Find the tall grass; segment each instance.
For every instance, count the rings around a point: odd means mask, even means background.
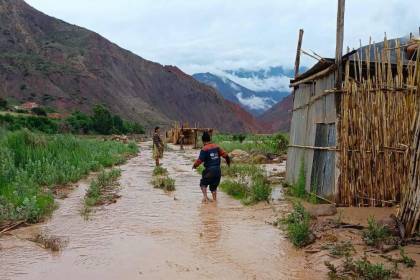
[[[255,165],[241,164],[232,164],[231,167],[223,167],[222,172],[223,176],[231,177],[229,179],[222,182],[220,186],[221,190],[233,197],[240,200],[244,205],[254,204],[263,201],[267,201],[271,193],[271,187],[266,177],[263,172],[263,170]]]
[[[245,139],[242,139],[242,137],[235,137],[235,135],[218,134],[213,137],[213,142],[219,144],[222,148],[228,152],[238,149],[253,153],[276,154],[282,154],[286,152],[288,145],[288,135],[280,133],[279,134],[267,135],[246,135]]]
[[[91,171],[97,171],[102,167],[106,167],[121,163],[125,160],[127,156],[137,152],[137,146],[132,144],[128,145],[116,142],[91,139],[82,139],[69,135],[46,135],[33,133],[26,130],[11,132],[0,129],[0,223],[6,220],[23,220],[29,222],[37,222],[54,210],[54,200],[49,187],[56,185],[62,185],[77,181]]]
[[[92,181],[86,193],[84,200],[84,208],[81,213],[87,218],[91,211],[91,207],[111,202],[116,196],[116,189],[115,189],[118,185],[117,181],[121,174],[121,170],[114,168],[108,171],[102,171],[95,180]]]

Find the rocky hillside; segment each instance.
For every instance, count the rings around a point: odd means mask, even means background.
[[[248,113],[241,108],[233,108],[231,104],[223,99],[213,88],[200,83],[177,68],[165,66],[149,61],[121,48],[95,33],[85,29],[48,16],[34,9],[21,0],[0,0],[0,96],[16,99],[20,101],[34,101],[57,109],[62,112],[68,112],[76,109],[87,112],[97,103],[102,103],[113,112],[127,119],[137,121],[149,126],[156,124],[169,124],[175,120],[199,123],[203,126],[214,127],[222,131],[255,131],[261,129],[256,120]]]
[[[271,132],[276,132],[280,131],[285,132],[289,132],[291,123],[293,104],[293,99],[292,95],[289,95],[280,102],[275,105],[269,110],[259,117],[258,119],[263,126]]]

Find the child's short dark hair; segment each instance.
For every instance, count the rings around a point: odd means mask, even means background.
[[[211,141],[211,137],[209,133],[210,132],[205,131],[202,136],[202,142],[209,142]]]
[[[156,133],[157,131],[158,130],[161,128],[158,126],[156,126],[154,130]]]

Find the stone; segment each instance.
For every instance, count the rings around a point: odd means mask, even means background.
[[[331,216],[336,214],[337,213],[337,209],[335,205],[329,204],[318,204],[316,205],[312,205],[308,207],[307,206],[307,210],[312,217],[327,216]]]
[[[239,162],[248,162],[250,158],[250,154],[245,151],[238,149],[231,151],[230,155],[234,161]]]
[[[252,163],[259,164],[266,163],[268,161],[266,156],[261,154],[257,154],[252,156]]]
[[[273,177],[268,177],[268,182],[271,184],[280,184],[284,181],[284,177],[276,176],[271,176]]]

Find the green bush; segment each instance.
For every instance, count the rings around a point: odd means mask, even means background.
[[[94,107],[94,112],[92,116],[87,115],[78,111],[74,112],[67,118],[65,122],[73,133],[96,133],[105,135],[114,134],[142,134],[145,132],[143,127],[140,124],[123,120],[120,116],[116,115],[112,115],[103,105],[98,105]]]
[[[46,118],[47,114],[46,110],[40,107],[34,107],[36,108],[32,108],[31,111],[33,113],[36,115],[41,116],[45,116]]]
[[[53,120],[46,117],[41,116],[37,116],[17,115],[6,114],[4,115],[0,115],[0,126],[13,131],[22,129],[26,128],[32,131],[36,131],[45,133],[52,134],[58,133],[59,128],[57,120]]]
[[[311,242],[310,237],[311,233],[310,226],[310,216],[308,212],[304,208],[301,203],[295,203],[293,206],[293,211],[284,219],[281,222],[286,225],[286,230],[288,238],[290,239],[294,246],[299,247],[303,247],[307,245]]]
[[[153,171],[153,176],[169,175],[168,174],[168,170],[160,166],[156,166]]]
[[[306,183],[306,178],[304,161],[302,159],[300,168],[299,170],[298,179],[296,183],[292,185],[291,189],[290,190],[290,194],[295,197],[302,198],[306,198],[307,194],[305,187]]]
[[[24,220],[30,222],[37,222],[54,210],[54,200],[48,187],[58,185],[64,185],[72,182],[76,182],[91,171],[123,162],[129,154],[135,154],[138,147],[111,141],[103,141],[92,139],[80,139],[70,135],[58,135],[50,136],[30,132],[26,130],[11,132],[2,130],[0,136],[0,224],[5,220]]]
[[[277,154],[283,154],[287,151],[288,141],[288,137],[284,134],[264,135],[243,135],[241,136],[237,135],[217,134],[213,136],[213,142],[219,144],[222,148],[228,152],[238,149],[246,151],[250,153]],[[241,137],[245,136],[245,138]]]
[[[231,196],[235,198],[240,200],[244,199],[247,195],[248,189],[247,191],[247,186],[241,183],[231,180],[224,180],[220,185],[221,190]]]
[[[8,105],[8,104],[7,100],[4,99],[0,97],[0,109],[3,110],[7,109]]]
[[[166,191],[174,191],[175,189],[175,180],[166,175],[167,176],[154,176],[152,180],[152,185],[156,188],[162,189]]]
[[[102,171],[95,180],[92,181],[86,193],[84,200],[84,208],[82,214],[86,216],[91,212],[91,207],[103,204],[104,203],[109,202],[115,197],[113,192],[115,188],[118,184],[117,183],[118,178],[121,176],[121,170],[113,168],[109,171]]]
[[[368,218],[368,227],[363,232],[363,239],[367,245],[372,246],[374,246],[378,247],[388,242],[392,237],[390,232],[386,227],[379,224],[376,221],[373,217],[369,217],[371,218]]]

